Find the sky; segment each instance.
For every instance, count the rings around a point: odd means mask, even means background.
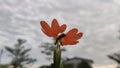
[[[118,38],[120,35],[119,31],[120,29],[120,0],[68,0],[20,0],[0,0],[0,45],[0,49],[4,48],[4,46],[8,46],[13,47],[13,45],[18,42],[16,41],[18,38],[22,38],[27,40],[27,42],[25,46],[32,49],[31,53],[31,57],[35,58],[39,61],[35,63],[41,65],[45,64],[49,64],[52,62],[48,62],[45,58],[45,55],[40,52],[41,51],[40,44],[46,42],[51,42],[52,39],[48,37],[42,33],[40,24],[38,23],[43,20],[44,20],[50,24],[53,19],[56,18],[60,24],[67,24],[67,28],[66,32],[72,28],[78,28],[80,32],[84,33],[83,37],[78,41],[80,41],[77,45],[73,46],[64,46],[67,50],[63,55],[67,57],[73,57],[77,56],[78,57],[82,57],[94,60],[95,64],[103,65],[104,64],[115,64],[115,62],[114,62],[107,57],[108,54],[111,54],[120,50],[120,41]],[[2,58],[2,63],[5,63],[10,62],[10,58],[7,57],[8,52],[5,52],[5,53]]]

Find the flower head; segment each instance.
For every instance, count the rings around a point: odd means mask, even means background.
[[[66,36],[61,39],[62,46],[63,45],[73,45],[78,43],[79,42],[78,39],[80,39],[83,35],[83,33],[81,32],[78,33],[78,29],[76,28],[74,28],[72,29],[66,33]]]
[[[60,26],[57,21],[56,19],[53,19],[51,26],[48,25],[45,21],[41,21],[40,23],[42,27],[42,29],[41,29],[47,36],[52,37],[56,39],[55,43],[58,43],[56,42],[60,41],[62,45],[73,45],[78,43],[79,42],[78,39],[80,39],[83,35],[83,33],[82,32],[78,32],[78,29],[76,28],[74,28],[69,31],[65,34],[63,33],[66,29],[67,25],[66,27],[66,24],[64,24]],[[60,33],[60,34],[59,35],[59,33]]]
[[[45,21],[41,21],[40,23],[42,27],[42,29],[41,29],[47,36],[56,38],[57,37],[59,33],[61,33],[65,31],[67,26],[65,25],[67,24],[64,24],[60,26],[57,21],[56,19],[53,19],[51,26],[48,25]]]

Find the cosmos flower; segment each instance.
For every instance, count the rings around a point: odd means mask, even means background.
[[[83,33],[82,32],[78,32],[78,29],[76,28],[74,28],[69,31],[65,34],[63,32],[65,31],[67,26],[65,25],[67,24],[64,24],[60,26],[57,21],[56,19],[53,19],[51,26],[51,28],[45,21],[41,21],[40,23],[42,27],[42,29],[41,29],[44,33],[45,34],[50,37],[52,37],[56,39],[56,42],[54,43],[57,43],[57,41],[60,41],[61,45],[74,45],[78,43],[80,41],[78,41],[83,35]]]

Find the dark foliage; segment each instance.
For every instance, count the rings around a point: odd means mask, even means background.
[[[31,50],[30,48],[26,49],[23,45],[25,42],[26,44],[26,40],[20,39],[17,40],[18,43],[14,45],[14,48],[13,48],[6,46],[5,49],[11,54],[8,56],[12,57],[11,65],[14,65],[14,68],[18,67],[22,67],[24,64],[28,64],[33,63],[37,60],[36,59],[30,58],[28,52],[32,51]]]
[[[111,55],[108,55],[109,58],[115,61],[119,64],[120,64],[120,54],[115,53]]]

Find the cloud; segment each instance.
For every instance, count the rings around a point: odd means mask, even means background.
[[[100,63],[106,62],[105,59],[108,60],[106,56],[108,54],[117,50],[119,50],[119,39],[116,38],[119,36],[118,30],[119,30],[120,15],[119,11],[119,4],[118,0],[92,0],[94,1],[86,0],[68,0],[70,1],[64,0],[58,0],[60,1],[52,0],[34,0],[23,0],[25,1],[14,0],[8,1],[10,0],[1,0],[0,5],[0,15],[1,13],[0,20],[0,28],[1,26],[0,33],[0,38],[2,39],[0,43],[1,45],[3,44],[7,45],[8,43],[11,47],[16,41],[16,39],[21,37],[26,39],[28,40],[27,45],[33,48],[32,54],[33,53],[34,53],[33,57],[36,57],[36,54],[39,61],[40,63],[43,58],[44,58],[43,54],[41,57],[41,52],[39,55],[35,52],[40,50],[36,47],[42,42],[46,42],[46,40],[50,41],[48,37],[41,32],[39,23],[41,20],[45,20],[50,24],[53,18],[57,18],[60,23],[61,24],[66,23],[68,26],[67,31],[72,28],[75,27],[79,29],[79,31],[83,32],[84,34],[83,38],[81,40],[80,38],[80,43],[75,46],[70,46],[64,47],[68,49],[67,53],[66,51],[66,56],[76,56],[90,58],[96,60],[96,62],[102,64]],[[99,55],[94,55],[97,54]]]

